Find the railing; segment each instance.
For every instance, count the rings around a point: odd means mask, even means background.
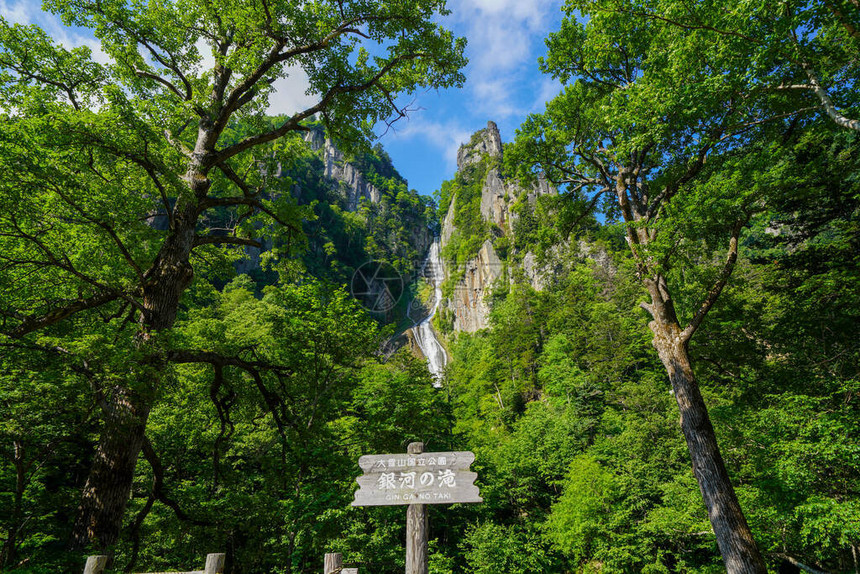
[[[224,574],[225,554],[221,553],[207,555],[204,569],[191,571],[163,573],[141,573],[144,574]],[[98,555],[100,556],[89,556],[84,569],[84,574],[102,574],[108,565],[109,556]]]
[[[225,554],[221,553],[207,555],[204,569],[192,571],[180,572],[142,573],[140,574],[223,574],[225,566]],[[338,553],[326,553],[324,561],[324,574],[358,574],[358,568],[344,568],[342,554]],[[107,567],[109,559],[108,556],[99,555],[97,556],[89,556],[84,569],[84,574],[102,574]]]

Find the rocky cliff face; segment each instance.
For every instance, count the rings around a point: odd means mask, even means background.
[[[486,239],[475,257],[467,261],[462,272],[462,279],[454,286],[453,291],[447,302],[448,309],[454,312],[454,331],[473,332],[488,327],[490,310],[487,300],[491,288],[505,273],[505,266],[497,254],[492,242]],[[555,193],[554,189],[545,182],[541,182],[531,189],[525,189],[514,182],[506,181],[498,167],[490,167],[483,176],[481,191],[480,212],[482,219],[496,227],[495,232],[512,237],[517,216],[512,209],[515,202],[524,194],[530,204],[534,204],[540,195]],[[463,172],[469,167],[488,157],[497,160],[489,163],[494,166],[500,164],[503,156],[503,146],[497,125],[490,120],[486,128],[474,134],[469,143],[461,146],[458,152],[458,171]],[[545,271],[536,263],[533,255],[527,254],[524,270],[534,288],[542,288],[546,281],[541,277]],[[457,196],[452,201],[442,225],[441,240],[443,248],[449,243],[456,228],[454,217]],[[459,274],[461,270],[445,269],[448,275]]]
[[[505,184],[501,178],[501,174],[497,168],[492,168],[488,172],[483,186],[481,200],[481,214],[484,220],[492,223],[504,230],[509,228],[509,205],[510,199]]]
[[[502,277],[504,268],[491,242],[487,240],[483,244],[476,257],[467,262],[463,279],[456,285],[452,296],[449,300],[449,307],[454,311],[454,320],[453,327],[456,332],[474,332],[488,327],[490,310],[487,300],[487,296],[494,283]]]
[[[528,189],[505,177],[499,167],[503,158],[503,144],[496,124],[490,121],[486,128],[476,133],[458,152],[458,171],[467,186],[480,185],[480,217],[489,227],[488,238],[482,244],[476,255],[456,269],[452,268],[452,261],[446,261],[446,277],[461,277],[449,292],[444,304],[449,316],[453,315],[453,331],[458,332],[473,332],[489,327],[490,307],[488,303],[490,291],[501,281],[525,280],[534,289],[540,291],[550,286],[555,279],[569,272],[575,262],[590,260],[604,273],[612,276],[616,271],[612,262],[604,250],[583,241],[562,240],[550,248],[540,258],[532,251],[518,252],[514,248],[520,215],[514,207],[517,202],[534,207],[539,197],[557,193],[548,182],[541,180]],[[461,199],[454,195],[442,224],[441,243],[443,248],[455,240],[455,232],[466,233],[463,229],[457,230],[455,213]],[[509,250],[505,257],[499,257],[493,242],[504,237]],[[475,168],[486,158],[485,168]],[[480,182],[468,178],[480,178]]]
[[[312,210],[315,216],[303,221],[302,226],[308,245],[299,256],[304,264],[306,273],[336,283],[348,283],[354,271],[372,258],[392,263],[408,282],[414,278],[413,262],[425,256],[434,238],[427,214],[430,200],[407,188],[407,183],[392,164],[390,156],[379,145],[348,158],[327,136],[321,125],[306,132],[303,138],[308,150],[315,152],[298,154],[288,162],[278,166],[275,176],[289,179],[292,185],[291,196],[299,205]],[[246,246],[246,256],[236,264],[238,273],[257,273],[261,270],[261,249]],[[357,218],[348,212],[356,212],[361,205],[366,205]],[[266,244],[262,251],[270,249],[271,245]]]
[[[305,140],[315,152],[322,150],[322,158],[324,166],[324,173],[326,177],[341,183],[346,193],[346,207],[348,211],[355,211],[361,199],[364,198],[373,203],[378,203],[381,198],[381,191],[367,181],[354,165],[346,161],[342,152],[334,146],[331,140],[326,137],[322,129],[313,129],[305,134]]]
[[[486,155],[494,157],[501,157],[503,148],[501,138],[497,125],[490,120],[486,129],[476,132],[472,137],[470,143],[459,147],[457,161],[458,169],[461,170],[468,165],[473,164],[478,162]]]

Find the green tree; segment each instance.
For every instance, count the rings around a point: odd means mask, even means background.
[[[723,81],[738,87],[744,98],[755,102],[761,114],[758,119],[774,114],[798,112],[806,116],[823,112],[835,125],[848,130],[860,131],[857,94],[853,84],[857,79],[860,50],[860,7],[855,0],[825,0],[819,1],[791,0],[777,3],[733,2],[710,0],[688,4],[671,0],[642,2],[626,0],[600,0],[590,3],[589,11],[605,23],[624,21],[648,28],[674,27],[678,32],[689,35],[687,45],[696,54],[699,64],[724,74]],[[689,65],[691,52],[680,50],[665,53],[665,66],[670,67]]]
[[[404,115],[395,98],[418,87],[460,85],[464,42],[433,23],[434,15],[445,11],[445,1],[376,3],[317,0],[299,3],[286,0],[245,2],[180,0],[139,5],[121,0],[58,0],[45,4],[67,24],[91,29],[112,63],[104,67],[94,62],[88,49],[58,47],[40,28],[0,23],[0,98],[3,171],[19,174],[0,183],[0,236],[3,333],[21,342],[68,332],[78,343],[86,338],[87,318],[100,318],[107,326],[106,338],[125,341],[125,372],[101,385],[103,430],[83,493],[73,537],[76,545],[110,546],[116,541],[149,416],[167,376],[173,342],[170,333],[193,278],[228,260],[226,247],[262,246],[262,236],[273,239],[275,254],[288,254],[298,243],[301,213],[290,199],[288,181],[275,179],[276,151],[289,158],[289,134],[304,130],[302,122],[318,113],[326,126],[350,139],[361,139],[379,121]],[[288,117],[268,122],[263,115],[277,79],[287,77],[295,67],[305,71],[316,103]],[[211,228],[213,213],[232,212],[227,229]],[[91,352],[83,345],[72,361],[85,362]],[[215,62],[205,67],[204,52]],[[240,119],[246,129],[234,129]]]
[[[604,207],[608,216],[623,220],[627,243],[650,300],[641,304],[651,317],[652,342],[668,374],[680,409],[680,420],[699,487],[728,572],[766,572],[766,568],[731,484],[694,371],[689,348],[689,342],[717,301],[735,267],[741,235],[750,218],[764,207],[767,192],[778,178],[782,142],[801,124],[801,110],[765,108],[742,81],[726,81],[722,62],[703,59],[701,49],[711,32],[706,25],[690,30],[655,18],[636,18],[644,6],[595,1],[569,1],[561,30],[548,36],[549,53],[541,68],[567,84],[563,93],[547,104],[546,113],[529,117],[520,130],[517,143],[506,158],[513,169],[543,171],[552,182],[565,187],[572,200]],[[686,8],[672,4],[677,12]]]

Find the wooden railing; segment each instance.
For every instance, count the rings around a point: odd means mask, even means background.
[[[204,569],[191,571],[163,573],[141,573],[144,574],[224,574],[225,554],[221,553],[207,555]],[[98,556],[89,556],[85,565],[84,574],[102,574],[107,566],[109,557],[100,555]]]
[[[181,572],[141,573],[142,574],[223,574],[225,566],[225,554],[207,554],[204,570],[200,570]],[[324,574],[358,574],[358,568],[344,568],[342,554],[338,553],[326,553],[324,561]],[[109,556],[89,556],[85,565],[84,574],[102,574],[106,568],[109,560]]]

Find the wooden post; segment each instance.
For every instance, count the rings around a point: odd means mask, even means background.
[[[326,553],[324,561],[324,574],[338,574],[342,572],[343,568],[343,558],[341,553]]]
[[[206,560],[204,574],[224,574],[225,562],[226,555],[223,553],[214,553],[212,554],[208,554]]]
[[[102,574],[106,567],[108,562],[108,556],[102,555],[97,555],[95,556],[89,556],[85,565],[84,574]]]
[[[409,504],[407,510],[406,547],[406,574],[428,574],[428,529],[426,505],[422,504]],[[410,454],[422,454],[425,446],[422,442],[409,443],[407,451]]]

